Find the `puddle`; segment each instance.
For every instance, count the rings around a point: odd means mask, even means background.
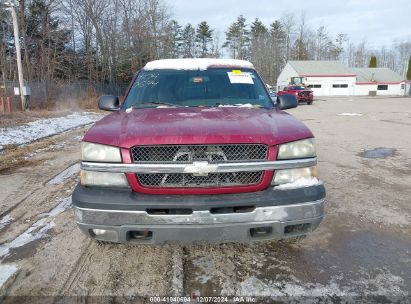
[[[394,156],[396,153],[396,149],[391,148],[379,147],[381,148],[377,148],[370,150],[366,150],[358,155],[363,158],[378,159],[382,158],[384,159],[388,157]]]
[[[63,183],[63,182],[79,172],[80,172],[80,164],[78,163],[75,164],[69,167],[57,175],[47,182],[47,184],[54,185],[58,185]]]

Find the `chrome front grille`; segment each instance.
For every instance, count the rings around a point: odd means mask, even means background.
[[[137,163],[145,162],[152,163],[163,163],[167,162],[178,163],[190,163],[194,161],[207,161],[210,163],[216,163],[228,161],[251,161],[266,160],[268,149],[266,145],[256,144],[231,144],[229,145],[170,145],[148,146],[136,146],[131,149],[132,162]]]
[[[141,185],[146,187],[173,188],[178,188],[182,187],[187,188],[199,187],[203,188],[210,187],[222,187],[237,186],[252,185],[260,183],[263,175],[263,171],[257,171],[255,172],[220,173],[213,173],[206,176],[195,176],[192,174],[137,174],[137,176]]]
[[[267,159],[268,149],[267,145],[257,144],[231,144],[227,145],[169,145],[147,146],[136,146],[131,149],[131,155],[133,163],[185,163],[190,164],[194,162],[206,162],[211,163],[235,162],[262,161]],[[145,174],[136,174],[140,184],[145,187],[160,188],[188,188],[199,187],[203,188],[216,187],[243,186],[259,184],[262,180],[264,171],[255,171],[253,172],[212,173],[204,175],[197,175],[184,173],[178,174],[165,174],[161,173]]]

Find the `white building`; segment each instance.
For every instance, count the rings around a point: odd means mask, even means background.
[[[378,95],[406,95],[406,81],[397,73],[387,68],[354,68],[352,69],[357,75],[357,80],[354,92],[354,95],[369,95],[369,91],[374,91]]]
[[[291,84],[298,84],[302,83],[313,90],[315,96],[361,95],[405,95],[406,91],[406,83],[400,75],[387,68],[374,68],[352,69],[348,68],[338,61],[289,61],[280,74],[277,81],[277,91]]]

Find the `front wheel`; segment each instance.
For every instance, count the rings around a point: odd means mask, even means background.
[[[313,103],[313,101],[311,101],[307,102],[308,105],[312,105]]]

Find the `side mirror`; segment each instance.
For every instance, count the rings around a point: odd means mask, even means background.
[[[109,95],[104,95],[100,97],[98,102],[98,106],[101,110],[110,111],[118,111],[120,108],[119,98],[115,96]]]
[[[277,98],[277,103],[279,107],[279,109],[284,110],[288,109],[295,108],[298,106],[298,102],[296,96],[288,94],[284,95],[278,95]]]

